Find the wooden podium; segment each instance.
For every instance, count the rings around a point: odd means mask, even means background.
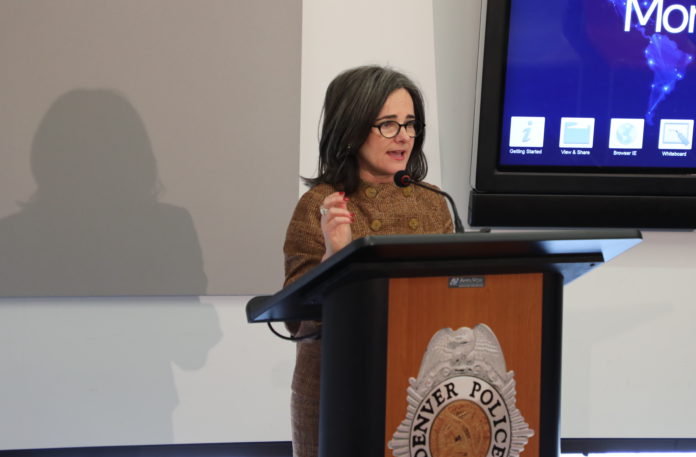
[[[545,457],[559,455],[560,379],[561,366],[562,286],[640,242],[641,236],[638,230],[603,230],[506,233],[472,233],[445,235],[374,236],[358,239],[276,295],[255,297],[247,305],[248,322],[322,320],[322,353],[320,457],[374,457],[393,456],[437,457],[532,456]],[[500,364],[493,343],[497,343],[504,359],[504,369],[492,369]],[[439,376],[440,387],[427,392],[427,383]],[[440,344],[434,338],[435,333],[449,342]],[[486,373],[479,382],[472,373]],[[515,381],[504,388],[506,376]],[[463,329],[456,334],[442,329]],[[509,398],[501,407],[499,398]]]

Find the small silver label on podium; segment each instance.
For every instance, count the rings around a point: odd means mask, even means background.
[[[432,338],[423,357],[417,379],[410,378],[407,393],[408,408],[406,417],[398,427],[388,445],[395,457],[445,457],[456,456],[479,457],[519,457],[533,433],[516,406],[516,385],[513,371],[507,371],[502,349],[493,331],[486,324],[479,324],[473,329],[463,327],[455,331],[449,328],[438,331]]]
[[[459,276],[457,277],[449,277],[448,282],[449,288],[481,288],[485,287],[485,276]]]

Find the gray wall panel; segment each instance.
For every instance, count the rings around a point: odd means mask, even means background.
[[[199,295],[242,295],[275,291],[282,282],[282,242],[287,221],[296,200],[299,136],[302,1],[186,0],[6,0],[0,3],[0,145],[0,296]]]

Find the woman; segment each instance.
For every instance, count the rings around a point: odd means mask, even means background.
[[[423,101],[420,91],[409,78],[391,69],[375,66],[366,66],[349,70],[336,77],[328,87],[324,103],[323,122],[320,143],[319,174],[316,178],[304,180],[311,188],[299,201],[288,228],[284,247],[286,286],[357,238],[372,235],[420,233],[451,233],[453,227],[447,204],[439,194],[414,186],[399,188],[393,182],[393,175],[404,168],[414,180],[423,180],[427,171],[427,163],[422,149],[425,123]],[[292,388],[292,415],[294,455],[300,457],[316,456],[318,451],[319,384],[321,341],[308,339],[297,344],[297,358]],[[289,329],[298,337],[311,335],[319,329],[319,322],[305,321]]]

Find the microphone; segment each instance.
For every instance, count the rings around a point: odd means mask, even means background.
[[[436,189],[415,181],[410,177],[404,169],[395,173],[394,178],[395,184],[399,187],[406,187],[411,184],[418,186],[431,191],[442,195],[446,197],[450,204],[452,209],[455,228],[455,233],[464,233],[465,231],[462,223],[459,217],[456,206],[451,196],[446,192]]]

